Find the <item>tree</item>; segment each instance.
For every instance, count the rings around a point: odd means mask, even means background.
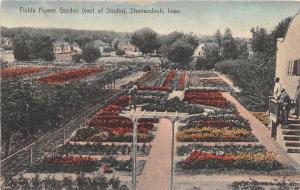
[[[186,64],[190,61],[194,51],[193,47],[188,43],[181,39],[176,41],[172,44],[168,53],[168,59],[175,62],[179,63]]]
[[[196,62],[195,67],[197,70],[203,70],[210,69],[210,67],[208,59],[205,57],[201,57],[197,58]]]
[[[220,30],[218,29],[214,35],[215,38],[219,46],[220,47],[221,47],[222,37]]]
[[[158,49],[160,46],[160,44],[156,32],[149,28],[144,28],[134,32],[134,33],[132,36],[132,44],[136,46],[140,49],[142,53],[146,54],[147,53],[151,53]]]
[[[83,48],[82,53],[82,57],[86,62],[91,63],[95,61],[99,58],[100,58],[101,55],[100,52],[97,48],[95,48],[90,44],[88,44]]]
[[[13,41],[14,41],[14,54],[16,59],[24,61],[36,59],[44,59],[48,61],[54,60],[54,56],[52,42],[49,37],[41,35],[34,35],[30,36],[27,34],[22,34],[16,36]]]
[[[14,56],[16,60],[25,61],[29,60],[29,56],[28,56],[30,51],[28,43],[28,40],[29,36],[24,34],[20,34],[22,35],[17,35],[13,40],[13,48]]]
[[[267,30],[263,28],[257,27],[255,28],[251,28],[250,32],[252,33],[251,44],[251,46],[254,52],[264,53],[267,54],[273,51],[272,49],[273,49],[271,42],[271,36],[267,34]]]
[[[287,31],[289,24],[290,23],[292,19],[291,17],[288,17],[284,19],[278,23],[278,24],[272,32],[272,34],[274,38],[275,39],[279,38],[283,38],[285,35]]]
[[[291,20],[291,17],[288,17],[281,21],[280,21],[273,31],[269,34],[266,29],[261,27],[251,28],[252,37],[251,40],[251,45],[254,52],[256,52],[270,55],[271,56],[275,56],[277,48],[277,38],[283,38],[285,35],[287,31],[289,24]]]
[[[238,56],[236,40],[233,37],[232,32],[230,28],[226,28],[225,31],[224,36],[222,40],[222,55],[224,59],[236,59]]]

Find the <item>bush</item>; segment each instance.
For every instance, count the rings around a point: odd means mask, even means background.
[[[145,65],[143,68],[144,73],[145,72],[147,72],[151,71],[151,69],[150,65]]]
[[[252,59],[246,60],[241,59],[235,60],[228,60],[217,63],[215,69],[218,71],[230,76],[235,84],[241,88],[242,92],[236,95],[237,97],[244,106],[251,111],[265,111],[268,107],[268,96],[272,95],[273,85],[273,81],[275,74],[275,58],[267,56],[266,55],[257,53],[253,55]]]
[[[116,51],[116,55],[120,56],[125,55],[125,51],[120,49],[117,49]]]

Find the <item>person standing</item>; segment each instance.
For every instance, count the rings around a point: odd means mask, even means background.
[[[283,90],[282,88],[280,98],[279,100],[281,113],[282,123],[286,125],[288,124],[289,112],[291,108],[291,101],[290,97],[284,88]]]
[[[275,83],[274,87],[273,96],[275,100],[279,100],[281,93],[282,86],[281,88],[281,86],[279,77],[276,77],[274,81]]]
[[[130,110],[132,107],[132,105],[135,111],[136,109],[136,96],[138,89],[136,85],[132,85],[134,86],[129,90],[130,97],[131,99]]]
[[[295,98],[295,111],[294,116],[295,114],[297,119],[299,118],[300,104],[300,80],[299,78],[298,84],[296,89]]]

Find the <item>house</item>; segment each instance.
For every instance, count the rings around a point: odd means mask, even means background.
[[[109,49],[111,48],[110,44],[105,42],[102,40],[94,40],[93,43],[93,47],[97,48],[97,50],[98,48],[101,54],[105,53],[104,49],[105,51],[105,49]]]
[[[55,41],[53,44],[53,51],[55,56],[55,60],[58,61],[64,62],[67,61],[72,61],[74,55],[79,54],[83,53],[82,52],[81,48],[79,47],[77,43],[70,44],[70,43],[63,41]]]
[[[203,42],[202,44],[201,42],[195,50],[194,53],[194,58],[197,59],[199,57],[204,57],[206,52],[214,50],[218,48],[219,48],[219,47],[218,43],[214,42]]]
[[[124,53],[129,52],[139,52],[139,48],[132,44],[131,42],[131,38],[129,37],[120,37],[118,40],[118,46],[117,44],[118,49],[124,50],[126,52]]]
[[[1,48],[0,53],[0,62],[3,63],[13,63],[15,60],[14,54],[13,50],[5,50]]]
[[[289,25],[287,32],[284,38],[277,39],[277,43],[276,66],[276,76],[280,78],[280,81],[282,85],[286,90],[289,95],[293,98],[295,94],[296,88],[298,84],[298,80],[300,79],[300,11],[292,20]]]
[[[247,43],[247,47],[248,57],[249,58],[253,57],[254,53],[254,52],[250,43]]]
[[[276,77],[279,77],[282,88],[286,89],[287,92],[293,100],[295,97],[296,88],[299,83],[300,77],[300,11],[291,21],[289,25],[286,33],[284,38],[278,38],[277,41],[276,66]],[[300,163],[300,146],[299,142],[300,136],[300,119],[296,119],[291,112],[289,116],[289,124],[282,124],[279,119],[280,117],[280,108],[277,100],[270,99],[269,104],[269,117],[272,122],[272,131],[277,131],[271,134],[277,134],[276,141],[292,158]]]
[[[77,53],[81,53],[82,51],[78,45],[78,44],[74,42],[73,44],[67,43],[69,42],[61,41],[55,41],[53,44],[53,51],[55,54],[68,53],[72,53],[76,52]]]
[[[2,37],[1,40],[1,47],[6,50],[11,50],[13,45],[12,40],[10,38],[6,37]]]

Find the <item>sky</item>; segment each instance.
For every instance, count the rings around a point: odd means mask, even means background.
[[[266,28],[270,31],[283,19],[289,16],[294,16],[300,9],[300,1],[209,1],[156,1],[152,0],[148,1],[132,1],[128,2],[123,0],[101,1],[25,1],[1,1],[0,22],[1,26],[10,27],[30,27],[53,28],[64,28],[94,30],[112,30],[118,32],[132,32],[140,28],[149,27],[161,34],[169,33],[175,30],[188,33],[192,32],[198,35],[213,35],[218,28],[223,32],[226,27],[230,27],[235,37],[251,37],[250,28],[258,26]],[[165,11],[165,14],[129,14],[130,8],[143,9],[161,9]],[[118,9],[126,9],[127,14],[115,13],[105,13],[107,8]],[[78,9],[80,13],[60,13],[60,8],[67,9]],[[39,8],[48,9],[55,9],[56,13],[38,13]],[[94,14],[81,14],[82,8],[86,9],[90,9],[94,8]],[[174,10],[178,10],[181,12],[175,14],[167,13],[168,8]],[[35,13],[27,13],[23,11],[28,8],[37,10]],[[98,13],[103,7],[104,13]]]

